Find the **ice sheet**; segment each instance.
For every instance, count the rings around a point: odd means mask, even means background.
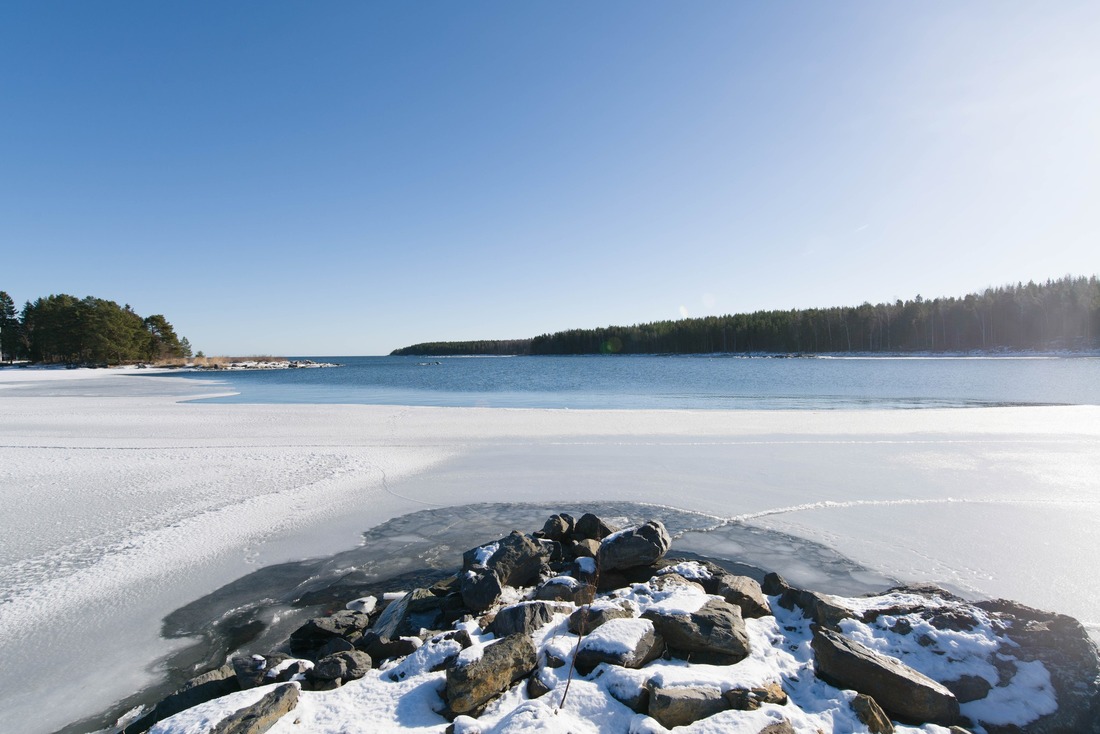
[[[980,594],[1005,595],[1077,616],[1090,625],[1100,621],[1094,554],[1100,460],[1100,409],[1095,406],[860,412],[587,411],[413,408],[384,406],[179,404],[178,397],[210,386],[166,378],[153,380],[98,371],[35,382],[13,369],[0,372],[0,450],[0,651],[0,705],[14,733],[51,731],[107,707],[154,678],[156,661],[178,644],[159,639],[160,620],[169,612],[262,565],[328,554],[356,545],[363,530],[410,511],[478,502],[557,502],[576,508],[593,499],[667,504],[824,541],[870,566],[903,577],[945,580]],[[697,539],[689,550],[755,553],[750,536],[716,537],[716,549]],[[801,548],[776,543],[763,555],[796,565]],[[57,660],[66,660],[66,687],[43,687],[42,681],[55,681]],[[814,560],[791,571],[813,579]],[[1075,587],[1075,597],[1055,590]]]

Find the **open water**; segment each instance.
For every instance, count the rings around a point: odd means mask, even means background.
[[[340,363],[340,368],[251,371],[191,372],[183,376],[226,384],[237,394],[212,400],[239,403],[324,403],[591,409],[816,409],[981,407],[1019,405],[1100,404],[1100,357],[819,357],[807,358],[707,356],[598,356],[480,357],[311,357],[316,361]]]

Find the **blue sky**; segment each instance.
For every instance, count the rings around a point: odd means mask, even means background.
[[[961,294],[1004,283],[1100,271],[1100,3],[658,2],[60,2],[25,0],[0,7],[0,286],[18,302],[60,292],[129,302],[140,314],[162,313],[207,354],[374,355],[417,341],[524,337],[561,329],[777,308],[796,308]]]

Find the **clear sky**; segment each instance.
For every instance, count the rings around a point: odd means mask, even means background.
[[[375,355],[418,341],[527,337],[554,330],[776,308],[796,308],[963,294],[1006,283],[1100,271],[1100,2],[969,2],[279,2],[12,0],[0,6],[0,287],[21,302],[59,292],[129,302],[142,316],[160,312],[206,354]]]

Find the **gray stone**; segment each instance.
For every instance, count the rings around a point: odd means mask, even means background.
[[[536,590],[535,598],[539,600],[554,601],[563,601],[578,605],[590,603],[593,599],[596,591],[595,586],[582,582],[567,576],[552,577]]]
[[[710,599],[698,611],[688,614],[670,614],[649,610],[641,616],[653,621],[658,634],[664,638],[669,654],[689,661],[711,664],[734,664],[746,658],[750,651],[748,635],[738,607],[721,600]]]
[[[572,542],[571,550],[574,557],[586,557],[595,558],[598,553],[600,545],[600,541],[593,539],[582,539]]]
[[[728,709],[727,703],[720,690],[697,687],[678,687],[676,688],[657,688],[650,693],[648,714],[666,728],[671,728],[686,725]]]
[[[354,643],[370,625],[370,616],[364,613],[350,610],[342,610],[330,616],[310,619],[291,634],[289,642],[291,651],[296,655],[307,655],[337,636]]]
[[[544,601],[531,601],[509,606],[500,609],[488,627],[488,631],[493,633],[497,637],[506,637],[510,635],[520,633],[529,635],[536,630],[551,621],[555,613],[572,610],[572,605],[567,605]]]
[[[585,513],[580,519],[576,521],[573,534],[575,540],[579,540],[590,539],[598,541],[617,531],[617,528],[606,523],[592,513]]]
[[[336,653],[320,660],[309,674],[310,679],[325,681],[338,681],[342,683],[361,678],[371,669],[372,662],[370,657],[367,653],[357,650]]]
[[[190,680],[175,692],[157,703],[153,711],[127,727],[126,732],[142,732],[147,730],[157,722],[192,707],[237,691],[241,690],[232,664],[227,664],[202,674]]]
[[[279,686],[261,698],[258,702],[227,717],[212,727],[209,734],[262,734],[270,729],[277,721],[296,707],[299,695],[298,687],[288,683]]]
[[[770,724],[766,726],[757,733],[759,734],[797,734],[791,723],[786,719],[782,719],[781,721]]]
[[[495,549],[482,565],[478,558],[486,553],[486,545],[466,551],[463,557],[463,574],[459,585],[464,604],[474,611],[481,612],[490,608],[497,600],[504,586],[529,586],[536,582],[543,565],[549,561],[551,550],[545,545],[514,530],[510,535],[495,542]]]
[[[484,612],[493,606],[499,598],[503,590],[502,584],[493,572],[487,569],[469,570],[461,579],[460,588],[463,604],[470,609],[476,612]]]
[[[580,643],[575,658],[575,667],[582,675],[586,675],[602,662],[628,668],[639,668],[664,654],[664,642],[656,633],[652,621],[642,619],[615,619],[607,622],[584,638]],[[607,644],[612,640],[635,639],[635,644],[629,650],[614,644]]]
[[[267,656],[259,655],[233,657],[231,661],[240,690],[247,690],[271,682],[265,678],[268,670],[288,659],[288,655],[276,654]]]
[[[527,635],[516,634],[487,645],[479,659],[465,659],[461,656],[447,669],[445,696],[450,710],[457,714],[470,714],[480,711],[483,706],[509,688],[512,684],[528,675],[536,667],[536,650]]]
[[[770,604],[762,591],[760,584],[750,577],[726,574],[719,579],[717,594],[723,597],[727,602],[737,605],[741,610],[743,618],[750,619],[771,616]]]
[[[602,603],[594,606],[589,605],[576,610],[570,616],[568,622],[568,630],[574,634],[586,634],[590,632],[611,619],[630,618],[635,616],[635,611],[631,609],[624,603],[613,605]]]
[[[650,565],[662,558],[671,545],[671,539],[663,524],[657,520],[652,520],[638,527],[619,532],[605,538],[601,544],[596,558],[601,573],[621,569]]]
[[[815,670],[819,678],[837,687],[851,689],[871,696],[891,717],[916,722],[930,722],[946,726],[955,723],[959,716],[959,705],[954,695],[944,686],[914,670],[897,659],[880,654],[831,630],[820,628],[814,634],[812,645],[815,656]]]
[[[955,680],[943,681],[942,684],[952,692],[960,704],[967,703],[985,698],[992,689],[992,685],[983,677],[971,675],[964,675]]]
[[[892,734],[895,730],[893,724],[874,698],[858,692],[850,704],[857,717],[868,729],[871,734]]]
[[[765,704],[786,705],[788,698],[786,693],[778,682],[772,682],[763,686],[746,689],[731,689],[724,694],[731,709],[746,711],[756,710]]]
[[[567,540],[572,534],[574,529],[575,521],[573,517],[565,513],[561,513],[550,516],[545,523],[540,533],[541,537],[560,542]]]

